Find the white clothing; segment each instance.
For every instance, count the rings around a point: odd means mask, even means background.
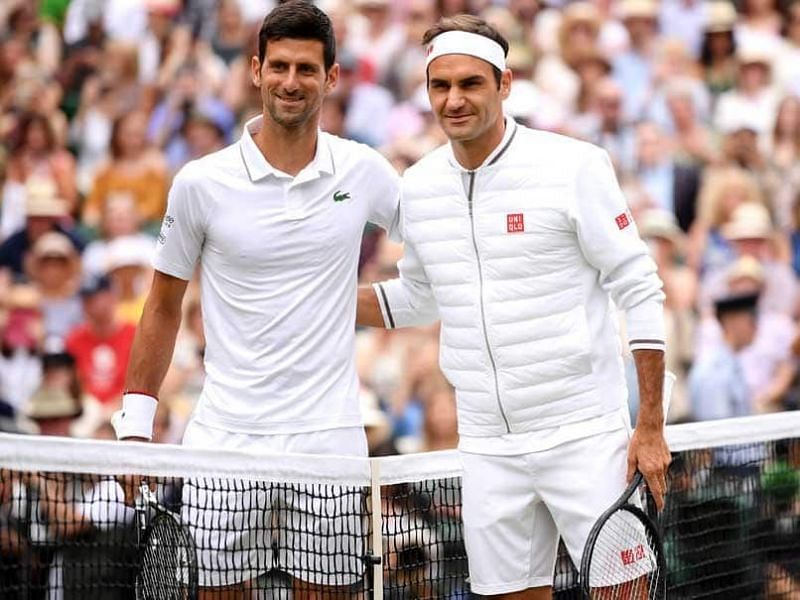
[[[182,497],[182,518],[189,526],[197,549],[199,586],[204,587],[225,586],[254,579],[276,565],[293,577],[316,584],[341,586],[356,583],[365,573],[362,507],[363,497],[360,489],[326,485],[305,485],[202,478],[185,482]],[[184,435],[183,445],[188,447],[223,448],[256,453],[308,453],[367,456],[366,436],[362,427],[347,428],[290,435],[256,435],[233,433],[191,422]]]
[[[559,537],[563,539],[574,564],[579,566],[588,534],[597,520],[619,497],[626,488],[627,452],[630,429],[618,426],[615,430],[570,442],[545,451],[512,456],[493,456],[461,452],[463,471],[462,485],[464,530],[472,592],[489,595],[519,591],[527,588],[552,585]],[[646,562],[637,560],[630,565],[620,582],[634,579],[650,570]],[[642,528],[618,550],[635,548],[646,539]]]
[[[479,169],[466,171],[458,165],[449,146],[438,149],[407,170],[403,178],[403,231],[406,255],[399,264],[400,278],[374,286],[387,327],[416,325],[442,318],[440,367],[456,389],[460,435],[478,438],[536,431],[589,421],[621,410],[628,397],[612,299],[626,314],[630,349],[664,349],[663,294],[655,266],[637,232],[605,152],[591,144],[518,126],[508,118],[504,140]]]
[[[394,232],[398,218],[398,177],[387,161],[371,148],[320,131],[314,160],[293,178],[268,164],[250,134],[261,125],[261,116],[249,121],[239,142],[184,166],[174,179],[153,265],[159,272],[189,280],[199,259],[201,268],[203,318],[207,344],[205,357],[206,381],[193,418],[200,423],[240,433],[289,434],[360,425],[359,386],[354,363],[357,268],[362,230],[368,220]]]

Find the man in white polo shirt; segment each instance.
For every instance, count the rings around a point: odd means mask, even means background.
[[[186,165],[173,182],[154,261],[156,272],[133,347],[122,410],[114,421],[120,439],[149,439],[159,389],[172,356],[185,288],[199,260],[206,345],[206,382],[183,441],[184,445],[259,451],[366,455],[367,447],[360,414],[354,355],[355,294],[361,233],[368,220],[392,232],[398,217],[399,180],[387,161],[371,148],[318,131],[321,103],[338,81],[334,37],[330,19],[309,2],[291,1],[278,6],[266,17],[259,34],[259,55],[252,58],[252,80],[261,92],[264,114],[249,121],[238,143]],[[276,564],[294,578],[295,598],[313,597],[323,585],[326,597],[339,597],[336,590],[357,582],[363,572],[363,552],[357,523],[322,523],[317,510],[338,512],[346,507],[319,504],[296,490],[285,492],[259,488],[246,498],[224,490],[184,489],[184,512],[198,539],[201,588],[212,598],[243,598],[250,581]],[[308,532],[341,531],[346,525],[352,538],[339,543]],[[292,520],[292,527],[279,528],[277,556],[273,556],[270,525],[274,518],[281,526]],[[197,523],[204,520],[218,531],[200,531]],[[287,508],[270,517],[269,508],[277,503]],[[199,505],[209,503],[206,514]]]
[[[426,33],[428,91],[433,112],[451,142],[429,153],[402,175],[404,259],[399,263],[400,278],[359,290],[358,323],[391,328],[422,324],[441,318],[441,368],[456,389],[463,476],[463,518],[472,592],[506,599],[549,600],[560,534],[577,566],[592,524],[620,495],[637,467],[644,474],[658,504],[662,504],[670,455],[663,437],[662,384],[664,377],[663,295],[656,268],[636,230],[606,153],[592,144],[520,126],[503,115],[502,102],[510,94],[511,74],[504,65],[509,43],[493,28],[476,16],[461,15],[442,20]],[[626,315],[629,344],[635,357],[642,400],[635,433],[630,430],[624,372],[612,300]],[[629,582],[646,572],[636,563],[624,575]],[[620,597],[611,589],[593,597]]]

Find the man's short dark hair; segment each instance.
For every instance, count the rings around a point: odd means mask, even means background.
[[[332,24],[329,17],[321,10],[307,0],[290,0],[280,4],[265,17],[258,35],[258,53],[259,61],[263,63],[265,56],[268,41],[276,41],[282,39],[296,39],[321,41],[323,48],[324,67],[327,72],[334,65],[336,54],[336,43]]]
[[[509,42],[495,28],[479,17],[467,14],[461,14],[450,17],[443,17],[433,26],[425,32],[422,42],[423,46],[427,46],[440,34],[451,31],[462,31],[481,35],[497,43],[502,47],[504,55],[507,57],[509,49]],[[502,73],[494,65],[493,68],[498,87],[499,87]]]

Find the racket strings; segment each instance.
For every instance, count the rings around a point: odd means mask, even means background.
[[[159,514],[152,520],[141,560],[141,569],[139,575],[139,588],[141,600],[183,600],[188,594],[193,549],[180,525],[175,519],[165,515]]]
[[[634,513],[624,509],[619,509],[612,514],[601,528],[590,559],[589,576],[589,586],[592,591],[591,596],[593,600],[656,600],[662,598],[663,576],[658,559],[658,542]]]

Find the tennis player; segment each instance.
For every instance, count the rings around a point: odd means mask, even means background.
[[[358,323],[393,328],[441,321],[441,368],[456,389],[463,468],[463,513],[472,591],[485,595],[536,600],[550,598],[559,534],[577,565],[592,524],[620,495],[637,467],[641,471],[661,508],[670,455],[663,436],[662,391],[664,372],[663,292],[656,268],[637,232],[605,151],[588,143],[523,127],[503,115],[502,104],[511,89],[511,74],[504,63],[509,43],[494,29],[476,17],[462,15],[444,19],[426,33],[428,92],[435,116],[450,140],[406,171],[402,181],[402,230],[406,248],[398,279],[359,289]],[[625,313],[630,347],[635,358],[642,401],[636,429],[631,433],[624,373],[612,300]]]
[[[320,132],[320,105],[338,82],[334,35],[330,19],[310,2],[289,0],[268,13],[260,30],[258,54],[251,61],[252,81],[261,91],[263,114],[247,122],[239,142],[186,165],[174,178],[154,261],[155,275],[133,346],[122,410],[114,420],[119,439],[150,439],[160,386],[173,354],[185,289],[199,261],[205,334],[205,384],[183,440],[183,445],[264,452],[326,453],[367,456],[367,445],[360,414],[354,352],[357,268],[362,230],[368,220],[394,232],[398,218],[399,178],[386,160],[369,147]],[[364,569],[359,523],[338,523],[344,509],[294,490],[184,490],[184,513],[197,538],[201,584],[206,598],[244,598],[249,581],[276,565],[294,577],[295,598],[330,597],[348,597],[346,587],[358,581]],[[273,556],[271,526],[277,520],[279,527],[277,555]],[[338,539],[333,532],[348,531],[352,539]],[[275,515],[263,510],[277,505],[283,507]]]

